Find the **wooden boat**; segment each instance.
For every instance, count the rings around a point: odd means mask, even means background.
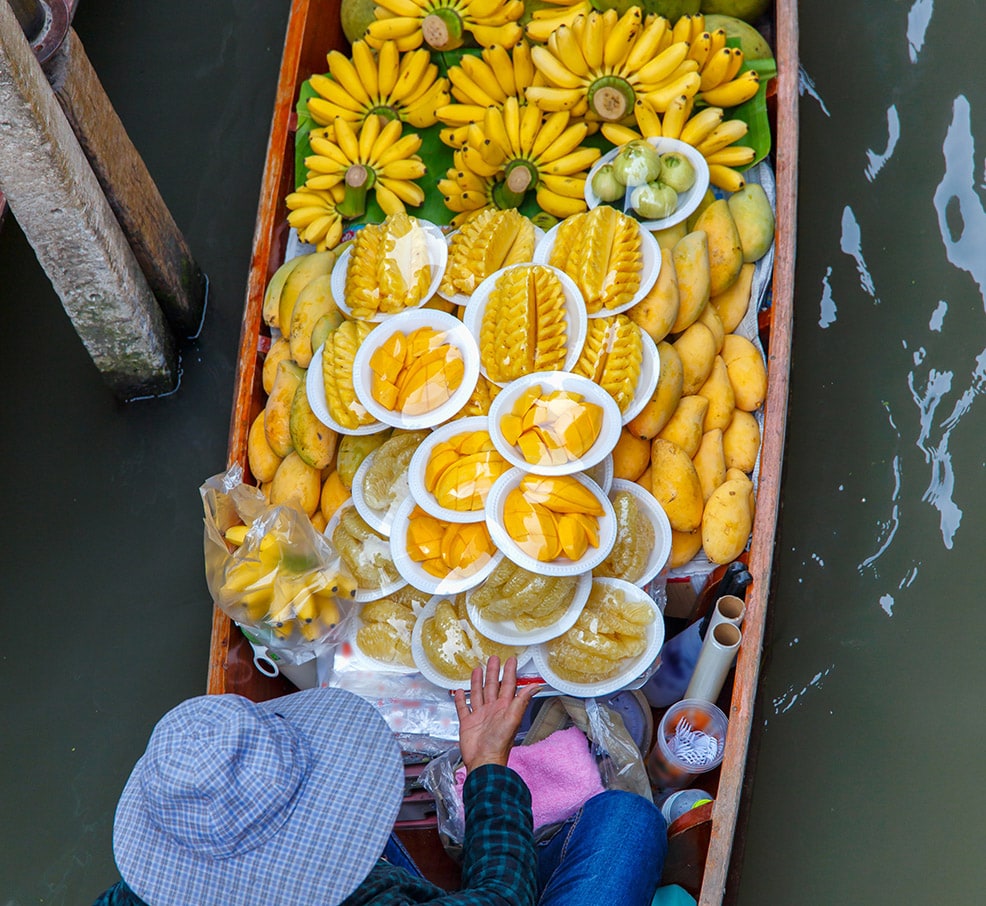
[[[679,819],[672,827],[664,883],[678,883],[693,893],[703,906],[727,902],[735,892],[742,849],[744,805],[749,796],[755,703],[769,597],[782,470],[787,405],[794,288],[798,129],[798,30],[796,0],[775,0],[773,7],[773,43],[778,69],[775,90],[768,101],[773,135],[772,161],[776,180],[776,235],[771,307],[760,317],[761,337],[768,359],[768,391],[765,405],[756,515],[747,563],[754,580],[748,591],[743,637],[730,690],[720,700],[728,709],[729,731],[713,803],[701,806]],[[283,259],[288,230],[283,199],[293,188],[295,106],[300,85],[311,73],[323,71],[326,50],[346,47],[337,17],[313,0],[292,0],[263,177],[241,333],[229,437],[228,464],[240,463],[246,471],[248,429],[266,399],[261,384],[261,366],[270,339],[262,317],[262,302],[267,281]],[[252,649],[228,617],[214,608],[208,681],[208,693],[238,693],[260,701],[295,689],[284,677],[269,678],[254,668]],[[426,873],[440,883],[455,886],[457,871],[438,843],[434,827],[403,832],[402,836]]]

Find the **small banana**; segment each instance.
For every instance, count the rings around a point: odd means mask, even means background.
[[[737,106],[752,98],[758,91],[760,82],[758,73],[754,70],[747,70],[735,78],[707,91],[703,91],[699,96],[708,105],[726,108]]]
[[[376,18],[367,28],[366,41],[374,47],[385,41],[396,39],[405,42],[407,48],[417,48],[423,45],[438,51],[455,50],[471,38],[483,48],[498,43],[508,49],[520,40],[524,32],[518,22],[524,10],[523,0],[425,0],[382,0],[376,4]]]

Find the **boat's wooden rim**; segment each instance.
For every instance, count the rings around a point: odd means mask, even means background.
[[[768,388],[764,417],[757,509],[748,564],[754,580],[747,594],[747,610],[729,709],[730,731],[714,806],[704,806],[672,828],[672,837],[683,841],[677,852],[672,839],[676,873],[702,873],[699,906],[717,906],[735,891],[744,794],[749,784],[751,735],[767,613],[779,505],[786,423],[793,311],[797,198],[798,100],[798,28],[796,0],[775,0],[774,50],[778,64],[777,91],[772,100],[775,125],[776,231],[772,307],[769,313]],[[282,260],[286,235],[283,198],[293,187],[293,137],[294,111],[299,85],[313,72],[324,70],[324,55],[329,48],[344,46],[337,16],[319,15],[313,0],[292,0],[263,176],[238,355],[238,366],[231,414],[227,466],[238,463],[246,469],[247,433],[261,406],[260,368],[266,340],[262,318],[262,300],[269,277]],[[253,668],[250,649],[227,616],[214,607],[207,691],[211,693],[235,692],[266,699],[292,689],[287,683],[273,684]],[[703,870],[690,857],[709,847]]]

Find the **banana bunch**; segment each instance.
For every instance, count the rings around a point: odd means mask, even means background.
[[[521,265],[505,271],[499,276],[487,300],[480,326],[479,346],[481,363],[491,381],[505,383],[534,371],[562,369],[567,352],[568,337],[564,290],[556,273],[549,268],[537,265]]]
[[[374,47],[392,39],[401,51],[417,49],[424,44],[436,51],[447,51],[459,48],[470,40],[483,47],[499,44],[507,48],[513,47],[522,36],[523,30],[517,21],[524,12],[524,0],[377,0],[375,14],[376,20],[367,27],[365,40]]]
[[[530,45],[521,39],[510,51],[498,44],[484,48],[479,56],[464,53],[458,64],[447,68],[453,101],[437,109],[437,118],[448,127],[441,131],[442,141],[451,147],[459,147],[465,143],[466,128],[472,123],[481,123],[488,106],[502,107],[508,97],[522,99],[526,87],[543,82],[533,65]]]
[[[594,8],[590,0],[545,0],[552,5],[533,10],[530,20],[525,27],[525,34],[532,42],[545,43],[553,32],[561,25],[571,25],[576,18],[581,15],[588,15]]]
[[[573,627],[563,634],[547,643],[548,662],[558,675],[572,682],[593,683],[618,674],[627,659],[640,656],[647,648],[646,628],[655,620],[654,608],[642,600],[630,600],[622,590],[594,581],[586,606]]]
[[[548,263],[566,272],[578,285],[590,315],[627,304],[639,290],[642,261],[640,229],[636,221],[609,205],[600,205],[591,210],[568,217],[558,226]]]
[[[488,431],[463,432],[437,444],[432,450],[425,468],[424,483],[426,489],[433,494],[440,505],[451,510],[466,512],[483,510],[487,496],[494,481],[511,467],[495,449]]]
[[[406,550],[411,560],[419,564],[424,571],[437,578],[443,579],[453,574],[463,577],[473,574],[484,566],[497,552],[484,521],[465,523],[441,520],[427,513],[416,505],[409,515],[406,539]]]
[[[352,247],[345,280],[345,295],[353,317],[359,319],[370,319],[379,312],[394,313],[418,306],[424,299],[432,278],[432,271],[427,240],[424,230],[416,218],[410,217],[402,210],[389,214],[381,224],[368,224],[358,231]]]
[[[477,608],[486,620],[500,621],[513,620],[517,630],[528,631],[550,625],[558,621],[571,604],[575,595],[578,578],[574,576],[543,576],[527,571],[505,557],[482,585],[470,593],[469,603]]]
[[[634,397],[641,370],[642,356],[642,337],[639,327],[626,316],[621,314],[610,318],[598,318],[590,319],[585,345],[573,371],[590,379],[607,391],[615,399],[622,413],[626,411]]]
[[[353,365],[356,351],[375,325],[362,321],[345,321],[328,333],[324,343],[322,364],[327,408],[332,418],[340,427],[354,429],[375,421],[358,400],[353,383]]]
[[[416,153],[421,145],[421,137],[413,132],[403,137],[401,120],[390,120],[384,125],[381,117],[374,115],[366,118],[357,130],[346,119],[338,118],[334,121],[331,139],[322,133],[311,132],[310,143],[314,154],[306,157],[307,176],[304,188],[310,191],[332,190],[342,185],[345,198],[335,203],[335,211],[348,220],[364,215],[366,195],[371,188],[382,210],[388,214],[405,211],[405,204],[418,207],[424,199],[424,190],[414,181],[425,174],[426,166]]]
[[[640,7],[631,7],[621,16],[613,9],[578,17],[569,25],[561,25],[552,32],[546,45],[532,47],[532,58],[535,66],[547,82],[547,86],[531,86],[526,93],[527,100],[546,111],[567,110],[593,124],[623,121],[632,115],[634,104],[639,97],[648,97],[656,110],[663,110],[673,98],[683,94],[694,97],[700,86],[699,64],[688,57],[690,46],[686,40],[674,40],[674,30],[662,16],[643,17]]]
[[[518,656],[524,649],[494,642],[481,634],[470,621],[463,596],[458,596],[455,601],[443,599],[438,602],[434,612],[422,626],[421,640],[425,654],[432,665],[438,672],[450,679],[465,681],[469,679],[475,666],[484,666],[491,656],[498,656],[502,662],[511,656]]]
[[[736,106],[752,98],[757,92],[759,85],[759,74],[751,69],[741,73],[745,55],[739,47],[726,47],[727,35],[723,28],[718,28],[710,32],[705,29],[705,19],[702,14],[681,17],[676,23],[673,30],[675,39],[687,42],[689,46],[688,59],[697,63],[700,77],[698,99],[707,105],[727,108]]]
[[[241,622],[270,630],[278,639],[289,639],[296,630],[305,641],[313,641],[323,637],[341,618],[335,597],[351,597],[357,587],[348,572],[329,567],[320,568],[318,558],[310,551],[302,551],[293,546],[285,533],[275,528],[267,532],[248,553],[228,558],[218,598],[225,611]],[[245,542],[247,526],[235,526],[226,532],[227,541],[237,546]]]
[[[396,118],[418,128],[424,128],[437,122],[436,109],[449,103],[448,80],[438,77],[438,66],[431,62],[431,54],[425,48],[401,53],[395,41],[382,42],[376,52],[364,40],[353,43],[351,60],[339,51],[328,52],[329,75],[313,74],[308,81],[319,96],[308,98],[308,110],[318,125],[331,127],[336,118],[342,118],[357,127],[369,116],[379,115],[387,119]]]
[[[450,238],[449,245],[448,262],[440,287],[442,292],[449,296],[459,293],[470,295],[484,278],[504,267],[532,261],[535,237],[533,223],[513,208],[504,210],[488,208],[469,220]]]
[[[605,512],[595,494],[571,475],[547,477],[527,474],[520,482],[519,486],[508,493],[504,501],[503,524],[507,533],[524,553],[541,562],[549,562],[564,556],[574,561],[580,559],[590,546],[599,547],[599,518]]]
[[[318,190],[303,186],[286,196],[285,203],[289,211],[287,219],[290,226],[296,230],[301,241],[315,246],[317,251],[321,252],[335,248],[340,242],[343,232],[343,216],[338,209],[345,197],[345,191],[343,185],[337,185],[329,190]]]
[[[711,184],[730,192],[736,192],[746,184],[738,168],[751,164],[755,156],[755,150],[750,146],[734,144],[747,135],[749,125],[742,119],[725,119],[722,107],[707,106],[693,113],[694,99],[682,95],[673,100],[662,117],[646,99],[638,99],[634,109],[637,131],[621,124],[603,124],[602,129],[603,135],[616,146],[641,138],[662,137],[677,139],[693,146],[702,154],[708,164]]]
[[[458,214],[472,214],[489,205],[503,209],[520,206],[529,190],[535,190],[537,203],[544,212],[560,218],[586,210],[584,184],[587,170],[599,157],[599,149],[582,146],[582,142],[589,129],[584,123],[572,122],[565,110],[545,115],[531,103],[521,106],[516,98],[510,96],[501,108],[487,107],[481,124],[473,123],[467,127],[466,144],[453,153],[453,167],[438,184],[448,208]]]

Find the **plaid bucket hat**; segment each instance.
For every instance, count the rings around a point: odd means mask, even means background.
[[[114,854],[123,879],[137,895],[153,906],[273,906],[277,904],[337,904],[355,890],[381,855],[402,801],[404,776],[400,748],[385,721],[371,705],[341,689],[316,688],[258,704],[237,695],[202,695],[178,705],[160,720],[126,784],[117,807],[113,836]]]

